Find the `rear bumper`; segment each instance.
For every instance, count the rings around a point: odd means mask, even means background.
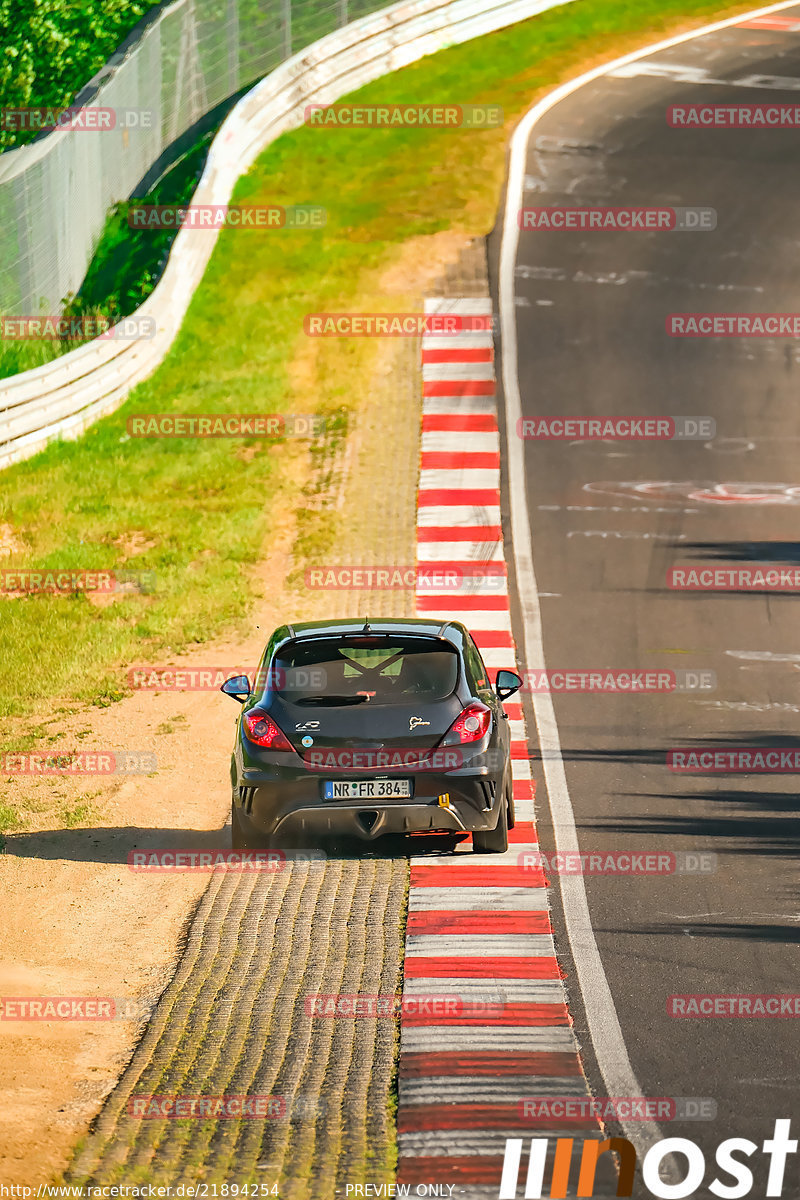
[[[345,836],[371,842],[384,835],[434,831],[456,834],[496,828],[505,778],[483,768],[446,773],[402,776],[413,780],[413,795],[411,799],[351,800],[322,800],[321,780],[304,772],[297,778],[264,779],[262,772],[243,771],[234,796],[240,822],[245,832],[253,839]]]
[[[241,824],[252,838],[283,838],[298,840],[332,837],[350,837],[365,841],[373,841],[388,834],[409,834],[417,832],[436,832],[452,834],[469,832],[456,812],[435,806],[405,804],[401,806],[368,808],[365,804],[351,807],[338,804],[325,809],[313,807],[296,809],[282,817],[267,830],[257,813],[240,816]]]

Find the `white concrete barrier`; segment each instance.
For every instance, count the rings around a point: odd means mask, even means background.
[[[244,96],[225,120],[213,142],[191,204],[228,204],[236,182],[275,138],[303,123],[305,106],[314,103],[328,104],[375,79],[441,49],[481,36],[573,0],[404,0],[328,35],[282,64]],[[151,318],[152,335],[131,340],[97,339],[49,363],[0,382],[0,469],[35,453],[55,438],[75,438],[96,419],[118,408],[132,388],[147,378],[165,357],[205,271],[219,230],[182,228],[175,239],[164,274],[151,295],[134,315],[142,323]]]

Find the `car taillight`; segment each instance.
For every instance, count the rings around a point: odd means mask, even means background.
[[[489,731],[491,720],[491,709],[478,701],[469,703],[456,719],[440,744],[445,745],[452,745],[469,743],[481,740]]]
[[[244,714],[244,721],[249,740],[258,745],[276,751],[294,751],[292,746],[282,731],[268,715],[255,708]]]

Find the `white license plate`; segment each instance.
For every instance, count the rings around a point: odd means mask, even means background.
[[[411,780],[389,780],[337,781],[326,781],[323,785],[323,798],[327,800],[363,800],[370,801],[391,798],[411,798]]]

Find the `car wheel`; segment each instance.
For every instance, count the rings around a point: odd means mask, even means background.
[[[499,818],[497,825],[494,830],[474,831],[472,835],[473,843],[473,851],[479,853],[504,853],[508,848],[508,814],[506,796],[501,802]]]
[[[509,780],[506,791],[507,799],[507,809],[508,813],[507,820],[507,826],[509,830],[513,829],[515,824],[515,809],[513,793],[513,780],[509,772]]]

